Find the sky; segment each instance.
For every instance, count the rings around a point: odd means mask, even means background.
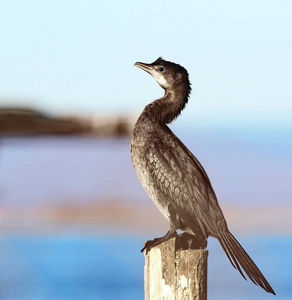
[[[292,91],[291,87],[292,69],[292,20],[291,16],[292,2],[283,0],[274,1],[268,0],[177,1],[173,0],[119,1],[73,0],[69,1],[59,0],[42,1],[30,0],[0,0],[0,105],[10,105],[32,106],[55,114],[82,113],[135,113],[140,111],[151,101],[162,96],[164,92],[149,75],[133,66],[136,61],[151,62],[160,56],[180,64],[188,70],[193,89],[190,101],[184,114],[185,120],[195,120],[207,124],[224,124],[229,127],[239,123],[248,126],[276,126],[280,128],[292,127]]]

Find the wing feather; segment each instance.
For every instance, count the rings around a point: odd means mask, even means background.
[[[216,222],[216,214],[211,211],[214,205],[210,205],[215,203],[219,210],[221,212],[214,192],[206,172],[198,161],[193,155],[182,143],[178,138],[172,134],[167,136],[167,140],[161,139],[157,143],[153,142],[152,147],[148,148],[149,153],[148,157],[152,157],[152,175],[154,182],[157,182],[159,189],[175,211],[188,227],[194,231],[195,226],[199,226],[204,235],[208,236],[211,232],[212,236],[218,232],[218,228]]]

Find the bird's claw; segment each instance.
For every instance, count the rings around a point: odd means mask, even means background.
[[[159,240],[161,240],[161,238],[155,238],[152,240],[146,241],[143,248],[142,247],[141,252],[145,251],[147,255],[148,251],[149,251],[155,246],[158,244],[159,244]]]

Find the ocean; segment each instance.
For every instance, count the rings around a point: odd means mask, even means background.
[[[104,236],[68,233],[66,234],[42,235],[25,235],[5,234],[0,237],[0,291],[2,300],[77,300],[81,299],[88,300],[104,299],[113,300],[134,300],[143,299],[143,277],[144,255],[140,253],[143,242],[143,236]],[[292,299],[292,236],[266,236],[238,237],[241,242],[269,281],[277,294],[277,299]],[[269,294],[249,281],[245,281],[238,272],[231,265],[215,239],[210,239],[208,248],[209,252],[208,263],[208,300],[225,299],[259,299],[264,300],[273,299],[274,295]]]
[[[0,138],[0,203],[2,228],[0,232],[0,300],[93,299],[143,299],[143,270],[144,258],[140,251],[144,241],[158,236],[155,230],[145,232],[134,228],[128,231],[122,225],[90,224],[98,230],[88,231],[78,223],[65,226],[59,219],[57,228],[43,230],[41,216],[33,225],[36,230],[26,226],[29,221],[21,212],[30,209],[37,214],[38,210],[65,205],[81,206],[101,202],[110,204],[113,200],[135,206],[139,203],[145,205],[152,203],[137,180],[130,161],[129,138],[59,137],[27,137]],[[273,210],[279,207],[290,208],[291,204],[290,184],[292,172],[292,141],[288,131],[240,131],[214,132],[208,131],[197,133],[178,129],[176,133],[199,159],[207,171],[222,206],[255,206]],[[277,299],[292,299],[292,229],[279,216],[271,226],[276,228],[272,233],[255,227],[247,233],[241,232],[233,232],[267,278],[277,294]],[[231,265],[217,241],[211,238],[208,247],[209,252],[208,265],[208,299],[273,299],[273,295],[268,294],[250,282],[246,282]],[[17,218],[7,220],[6,213],[8,211],[18,211]],[[242,226],[246,226],[250,223],[247,218]]]
[[[69,202],[84,203],[93,199],[117,198],[124,201],[149,202],[148,198],[138,182],[130,161],[130,138],[59,137],[31,137],[27,138],[0,138],[0,161],[1,203],[6,205],[45,205],[49,203]],[[235,204],[243,203],[286,204],[291,204],[290,185],[292,173],[292,135],[290,131],[250,131],[226,132],[214,131],[194,132],[184,131],[178,128],[175,132],[188,147],[197,157],[207,171],[220,202]]]

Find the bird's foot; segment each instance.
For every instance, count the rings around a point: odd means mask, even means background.
[[[178,234],[176,232],[172,233],[173,232],[169,232],[164,236],[159,238],[155,238],[152,240],[146,241],[143,248],[142,247],[141,252],[146,251],[146,254],[154,247],[169,239],[173,237]]]
[[[146,241],[143,248],[141,250],[142,253],[145,249],[145,251],[147,255],[148,251],[152,250],[150,249],[152,248],[157,245],[158,245],[161,238],[155,238],[152,240]]]

